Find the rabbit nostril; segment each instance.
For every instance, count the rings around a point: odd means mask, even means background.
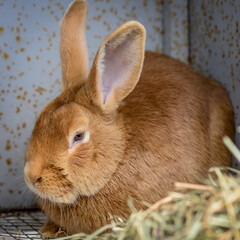
[[[42,177],[39,177],[36,181],[35,183],[38,183],[36,182],[41,183],[42,181]]]
[[[41,183],[42,181],[42,177],[40,177],[38,178],[33,181],[32,182],[33,185],[35,186],[36,183]]]

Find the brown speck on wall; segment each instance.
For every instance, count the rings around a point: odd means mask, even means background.
[[[7,158],[6,161],[6,163],[9,167],[12,163],[12,162],[11,158]]]
[[[8,190],[10,194],[13,194],[13,190],[10,189]]]
[[[21,40],[21,38],[18,34],[15,39],[16,39],[17,42],[20,42]]]
[[[17,106],[16,113],[19,113],[20,112],[20,108],[18,107]]]
[[[6,142],[5,149],[6,151],[10,151],[11,149],[11,144],[10,140],[7,140]]]
[[[4,52],[3,55],[3,59],[8,60],[9,58],[9,57],[8,53]]]
[[[22,77],[24,74],[24,72],[21,72],[17,75],[20,77]]]
[[[0,34],[1,36],[4,32],[4,27],[0,27]]]

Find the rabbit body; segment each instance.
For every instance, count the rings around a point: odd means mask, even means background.
[[[37,121],[30,140],[25,161],[25,178],[28,185],[37,195],[39,204],[50,220],[42,227],[41,232],[46,236],[53,237],[60,227],[68,234],[81,232],[90,233],[109,222],[110,215],[122,217],[129,217],[130,211],[127,202],[131,198],[137,208],[143,208],[142,201],[153,203],[166,196],[168,192],[174,190],[174,183],[178,181],[189,182],[196,182],[202,179],[206,175],[209,168],[215,166],[229,165],[231,157],[229,153],[222,143],[222,136],[227,135],[233,138],[234,130],[233,110],[224,88],[217,82],[207,79],[185,64],[166,56],[151,52],[146,52],[143,68],[142,67],[144,52],[144,29],[136,23],[131,22],[126,24],[107,38],[100,47],[96,57],[89,78],[85,73],[82,81],[76,82],[82,77],[74,78],[74,83],[66,87],[60,96],[44,108]],[[72,145],[72,137],[78,131],[87,132],[88,137]],[[119,82],[112,84],[110,80],[115,77],[120,78]],[[99,84],[102,80],[101,76],[107,79],[106,83]],[[128,53],[133,55],[125,60],[124,56]],[[114,65],[122,57],[121,65]],[[69,65],[65,64],[62,69],[67,69]],[[74,1],[81,5],[83,1]]]
[[[90,197],[80,196],[75,204],[71,205],[60,204],[59,206],[39,198],[39,202],[43,210],[57,226],[61,226],[66,232],[70,234],[82,231],[89,233],[108,223],[110,214],[116,216],[127,217],[130,213],[127,203],[128,198],[134,200],[135,206],[140,209],[142,200],[153,203],[165,196],[168,192],[173,190],[175,181],[195,182],[205,176],[211,166],[230,165],[230,154],[224,146],[221,139],[225,135],[233,137],[233,113],[230,102],[224,90],[219,83],[205,78],[194,70],[184,64],[165,56],[150,52],[146,52],[145,61],[140,81],[131,94],[126,98],[111,122],[120,126],[121,132],[114,133],[120,141],[120,146],[124,148],[122,158],[111,178],[99,192]],[[106,149],[114,158],[114,151],[117,151],[118,145],[114,150],[107,144]],[[117,131],[117,127],[109,131]],[[88,107],[89,102],[83,104]],[[71,94],[71,90],[66,93]],[[89,109],[93,108],[89,104]]]

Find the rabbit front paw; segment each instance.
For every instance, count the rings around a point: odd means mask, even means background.
[[[39,231],[42,236],[42,237],[47,238],[51,238],[64,237],[68,235],[62,230],[62,229],[55,225],[52,221],[48,220],[41,228]]]

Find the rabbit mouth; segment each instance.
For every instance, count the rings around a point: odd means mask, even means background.
[[[32,189],[30,188],[36,195],[44,200],[48,200],[54,203],[65,204],[71,204],[75,202],[77,198],[77,196],[70,191],[66,191],[66,189],[62,189],[62,190],[59,189],[55,191],[43,191],[43,189],[40,190],[36,187],[35,187]]]
[[[38,196],[36,197],[39,197],[44,200],[48,200],[54,203],[58,203],[71,204],[75,202],[77,198],[77,196],[78,195],[74,194],[74,189],[69,184],[66,188],[66,185],[59,185],[61,186],[54,185],[47,183],[40,182],[32,183],[25,175],[25,181],[30,190]]]

